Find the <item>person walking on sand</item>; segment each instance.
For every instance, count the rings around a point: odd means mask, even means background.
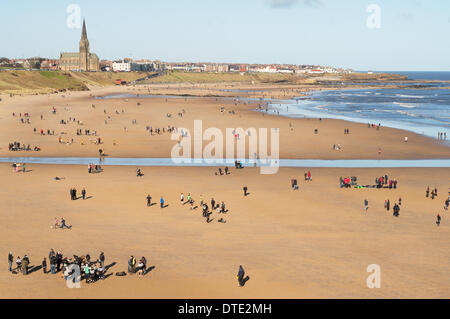
[[[84,187],[82,190],[82,197],[84,201],[86,198],[86,191]]]
[[[243,189],[244,193],[244,197],[248,196],[247,195],[247,190],[248,190],[247,186],[244,186]]]
[[[12,271],[13,257],[13,256],[12,252],[9,252],[8,257],[8,266],[9,264],[8,271],[10,272]]]
[[[245,283],[251,278],[249,276],[245,276],[245,272],[242,266],[240,264],[237,276],[239,287],[244,287]]]
[[[147,200],[147,206],[150,207],[151,205],[151,199],[152,197],[148,194],[146,198]]]
[[[72,228],[71,224],[70,226],[66,225],[65,220],[62,216],[61,219],[61,223],[60,227],[61,229],[68,228],[66,229],[70,229]]]
[[[184,195],[182,192],[180,195],[180,201],[182,205],[184,202]]]
[[[393,216],[395,217],[399,217],[399,214],[400,208],[396,202],[395,205],[393,207],[393,212],[394,210]]]
[[[368,212],[367,211],[369,207],[368,204],[369,204],[367,199],[365,199],[364,202],[364,212]]]
[[[160,207],[163,208],[164,208],[164,201],[163,196],[161,196],[160,201]]]
[[[441,217],[438,213],[436,222],[437,226],[440,226],[441,218]]]
[[[105,257],[103,252],[100,252],[99,259],[101,268],[104,268],[105,258]]]

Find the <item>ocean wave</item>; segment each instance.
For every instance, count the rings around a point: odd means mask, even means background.
[[[392,104],[398,105],[404,108],[415,108],[418,106],[416,106],[409,104],[399,102],[395,102]]]
[[[421,99],[426,97],[424,96],[419,96],[411,95],[399,94],[394,95],[397,97],[406,98],[417,98]]]

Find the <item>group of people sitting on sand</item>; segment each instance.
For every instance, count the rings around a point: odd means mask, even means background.
[[[26,145],[22,143],[18,142],[12,142],[14,143],[9,143],[9,148],[8,146],[9,151],[38,151],[42,150],[37,146],[34,146],[33,150],[30,145],[31,144]]]
[[[136,258],[133,256],[131,256],[128,262],[128,273],[133,274],[138,273],[139,275],[139,277],[143,277],[147,272],[148,271],[147,266],[147,261],[145,257],[143,255],[141,258],[139,262],[140,263],[136,263]]]
[[[348,177],[343,178],[342,175],[339,180],[340,188],[349,188],[353,187],[358,188],[387,188],[392,189],[392,188],[396,189],[397,187],[397,180],[393,179],[389,179],[387,175],[377,178],[375,178],[375,185],[358,185],[356,176]]]
[[[84,279],[86,283],[92,283],[106,278],[106,271],[116,263],[114,263],[108,266],[105,265],[105,256],[103,252],[100,252],[99,256],[96,260],[92,260],[90,255],[88,254],[80,256],[74,255],[71,257],[64,256],[61,251],[55,252],[52,248],[48,255],[48,259],[44,257],[40,266],[33,267],[34,270],[42,269],[44,274],[55,274],[61,272],[65,280],[69,280],[69,277],[74,274],[75,270],[72,266],[77,266],[80,271],[79,276],[80,281]],[[17,267],[13,268],[14,258],[13,253],[9,252],[8,256],[9,272],[16,274],[20,272],[24,275],[28,275],[30,271],[30,258],[26,255],[22,258],[18,255],[15,261]],[[147,268],[147,261],[145,257],[142,257],[138,264],[132,255],[128,263],[128,271],[130,274],[139,273],[140,278],[150,271],[153,267]],[[126,275],[124,272],[119,272],[115,275],[120,276]],[[46,269],[49,264],[50,268]]]
[[[64,275],[66,281],[71,274],[69,271],[69,266],[73,265],[77,265],[80,270],[81,280],[85,279],[87,283],[91,283],[96,281],[100,279],[104,279],[106,270],[105,265],[105,256],[103,252],[100,252],[99,258],[96,260],[92,260],[89,254],[84,255],[80,257],[74,254],[72,258],[64,257],[62,253],[59,250],[56,254],[52,248],[48,257],[50,265],[50,273],[55,274],[61,271]],[[45,257],[42,262],[42,266],[44,274],[48,273],[47,270],[47,261]],[[74,271],[72,268],[72,272]]]

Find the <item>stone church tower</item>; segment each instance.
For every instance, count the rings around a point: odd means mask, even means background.
[[[85,20],[83,19],[82,35],[79,44],[79,66],[81,70],[86,71],[90,71],[90,53],[89,42],[87,37],[87,33],[86,29]]]
[[[90,53],[90,45],[87,37],[86,24],[83,18],[83,23],[81,39],[79,43],[79,52],[69,52],[61,53],[60,58],[60,62],[59,66],[61,70],[66,71],[78,71],[85,72],[100,71],[99,62],[98,56],[94,53]]]

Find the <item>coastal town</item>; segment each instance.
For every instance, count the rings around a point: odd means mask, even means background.
[[[159,60],[137,59],[125,58],[112,61],[110,60],[100,60],[96,54],[90,53],[86,24],[83,20],[83,26],[79,52],[73,53],[62,52],[59,59],[52,59],[40,57],[24,58],[16,59],[0,58],[0,70],[12,70],[16,69],[54,71],[58,70],[80,72],[86,71],[95,72],[156,72],[173,71],[196,72],[233,73],[274,73],[297,74],[323,74],[328,73],[333,74],[352,73],[354,70],[315,65],[270,64],[221,63],[201,62],[164,62]],[[89,60],[88,64],[79,62],[82,60],[80,59]]]

